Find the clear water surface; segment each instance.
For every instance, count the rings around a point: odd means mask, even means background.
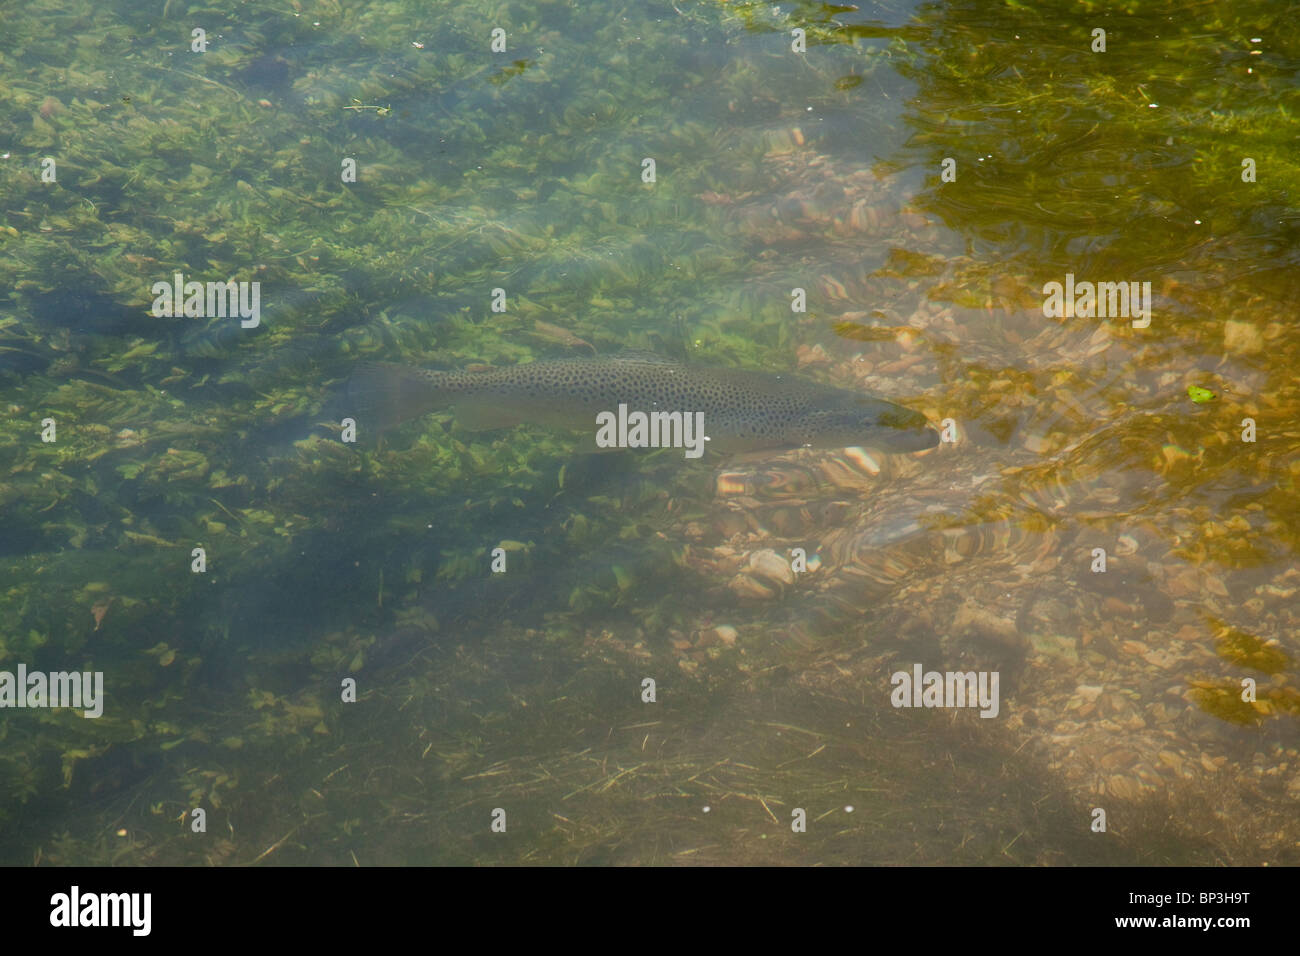
[[[102,671],[104,716],[35,708],[0,713],[0,860],[12,864],[1298,863],[1300,396],[1297,25],[1283,5],[1144,3],[1125,15],[1075,3],[465,2],[54,3],[5,11],[0,77],[0,669]],[[574,435],[536,426],[473,433],[438,414],[347,444],[345,382],[363,359],[449,369],[614,353],[631,347],[698,364],[779,371],[886,396],[925,413],[950,439],[926,455],[802,450],[691,464],[675,453],[583,456]],[[893,707],[891,675],[916,668],[999,675],[997,716],[963,708]],[[152,315],[154,282],[259,281],[262,320]],[[1147,318],[1045,311],[1047,283],[1132,283],[1149,294]],[[499,807],[511,838],[491,832]]]

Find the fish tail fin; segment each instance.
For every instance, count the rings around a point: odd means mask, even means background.
[[[423,370],[392,363],[366,362],[357,367],[348,385],[348,405],[360,426],[382,432],[401,423],[425,414],[449,403],[443,392],[439,387],[433,375]]]

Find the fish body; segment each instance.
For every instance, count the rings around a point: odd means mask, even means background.
[[[596,432],[598,414],[617,412],[621,404],[634,411],[702,413],[708,449],[725,453],[804,447],[827,448],[867,445],[886,451],[916,451],[936,446],[939,438],[922,414],[876,396],[821,384],[786,374],[686,365],[637,352],[608,357],[542,361],[476,371],[438,371],[381,363],[364,363],[355,374],[348,392],[360,426],[382,429],[437,409],[451,407],[465,428],[484,429],[531,423]]]

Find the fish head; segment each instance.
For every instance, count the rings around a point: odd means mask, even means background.
[[[870,446],[886,452],[913,452],[936,447],[940,438],[923,414],[880,398],[864,395],[854,395],[813,410],[806,414],[800,430],[806,439],[801,443],[814,447],[849,447],[861,445]]]

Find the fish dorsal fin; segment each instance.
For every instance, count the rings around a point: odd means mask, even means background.
[[[680,364],[671,359],[649,350],[641,349],[624,349],[614,353],[611,357],[616,360],[634,361],[643,363],[667,365],[673,365]]]

